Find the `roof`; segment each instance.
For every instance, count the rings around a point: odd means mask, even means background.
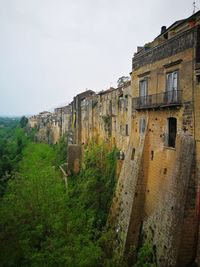
[[[80,93],[75,96],[78,97],[83,97],[88,95],[95,94],[95,92],[91,90],[87,90],[85,91]]]
[[[114,91],[115,90],[117,89],[112,87],[108,89],[104,91],[105,90],[100,91],[98,94],[98,95],[102,95],[110,93]]]
[[[198,11],[187,18],[185,19],[183,19],[176,21],[167,28],[165,32],[158,35],[155,39],[159,37],[170,30],[185,23],[186,22],[191,20],[199,16],[200,16],[200,10]]]

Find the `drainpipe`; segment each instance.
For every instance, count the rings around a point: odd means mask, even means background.
[[[195,70],[196,54],[196,50],[197,43],[196,43],[193,49],[193,55],[192,72],[193,76],[192,83],[192,102],[193,108],[192,106],[193,112],[193,120],[194,130],[193,130],[195,145],[195,152],[194,156],[196,157],[196,144],[199,140],[196,140],[196,126],[195,119],[196,121],[195,106],[195,91],[194,93],[195,87]],[[197,231],[195,243],[196,253],[194,261],[196,259],[197,255],[198,242],[200,242],[199,237],[200,216],[200,188],[198,182],[197,183],[198,188],[197,191]],[[198,34],[197,29],[196,32],[196,39],[197,41]],[[197,178],[198,180],[198,174],[196,173]],[[196,158],[195,159],[195,165],[196,163]]]

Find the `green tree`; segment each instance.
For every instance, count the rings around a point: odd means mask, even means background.
[[[56,166],[62,165],[62,164],[66,163],[67,159],[67,141],[65,137],[61,137],[63,138],[60,138],[59,143],[54,145],[54,147],[56,155]]]
[[[22,118],[20,120],[20,126],[21,128],[25,128],[28,122],[28,118],[24,116],[22,116]]]
[[[129,80],[130,82],[130,77],[128,76],[123,76],[119,78],[117,82],[117,86],[119,87],[124,86]]]
[[[27,136],[24,130],[25,129],[20,128],[19,125],[19,120],[9,119],[1,119],[0,117],[0,122],[5,126],[2,128],[0,128],[0,195],[1,197],[4,193],[6,189],[7,182],[10,178],[13,172],[17,170],[19,161],[22,159],[22,153],[24,149],[29,142],[29,136]]]
[[[66,254],[65,247],[67,243],[67,226],[66,199],[66,193],[59,173],[52,167],[55,160],[55,155],[53,149],[47,145],[43,144],[30,144],[25,150],[23,154],[24,158],[20,165],[20,172],[15,179],[9,181],[8,189],[0,205],[0,250],[1,266],[66,266]]]
[[[102,145],[97,145],[93,143],[90,143],[85,152],[84,156],[83,167],[80,174],[77,176],[70,177],[69,182],[68,196],[69,224],[71,246],[72,264],[69,266],[103,266],[104,258],[103,260],[104,255],[103,248],[100,241],[102,233],[106,223],[108,214],[112,199],[116,181],[115,170],[116,172],[116,149],[110,151],[108,146]]]
[[[157,267],[156,260],[156,253],[155,249],[151,244],[145,243],[140,247],[138,254],[137,262],[136,263],[133,267]]]

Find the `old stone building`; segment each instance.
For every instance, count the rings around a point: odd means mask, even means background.
[[[129,148],[118,183],[115,201],[113,205],[113,215],[116,219],[116,226],[121,243],[121,251],[126,253],[132,245],[138,248],[141,238],[149,243],[153,244],[159,266],[191,266],[200,250],[197,239],[199,223],[199,189],[200,143],[199,145],[200,135],[199,127],[200,121],[199,87],[200,39],[200,32],[199,27],[200,11],[189,18],[176,22],[168,28],[162,27],[161,34],[134,54],[132,62],[131,84],[133,97],[132,102],[132,127]]]
[[[97,141],[103,140],[117,146],[121,150],[126,151],[128,146],[130,134],[131,124],[132,105],[131,90],[130,81],[119,88],[111,88],[107,90],[91,95],[81,100],[81,144],[87,144],[89,140],[93,139]]]
[[[116,192],[110,212],[110,221],[116,234],[116,252],[125,255],[130,255],[130,264],[134,262],[136,254],[130,250],[134,247],[136,252],[142,242],[147,242],[153,246],[154,251],[158,266],[165,267],[184,267],[192,265],[195,261],[200,265],[200,232],[199,228],[200,214],[200,93],[200,11],[190,17],[176,22],[169,27],[162,27],[160,35],[143,47],[139,47],[132,60],[131,81],[118,88],[112,88],[98,93],[88,90],[75,96],[71,104],[55,110],[54,114],[40,114],[31,118],[29,124],[38,128],[38,135],[43,137],[44,141],[51,137],[54,143],[58,141],[61,136],[68,136],[68,143],[73,145],[69,146],[68,161],[71,168],[80,163],[81,149],[92,139],[98,142],[104,141],[116,146],[122,153],[122,166],[117,185]]]
[[[61,135],[63,136],[67,136],[67,135],[71,128],[72,122],[72,116],[71,118],[72,110],[72,105],[70,104],[68,105],[67,105],[63,107],[62,108],[61,121],[62,119],[61,126]]]
[[[74,97],[73,101],[72,102],[72,123],[73,139],[73,143],[81,145],[82,143],[82,125],[81,121],[82,119],[81,106],[81,102],[85,101],[87,98],[94,94],[95,93],[91,90],[86,90],[86,91],[81,93]]]
[[[61,136],[61,112],[60,107],[59,109],[55,109],[55,113],[47,112],[48,111],[41,112],[37,115],[31,117],[29,120],[28,124],[30,128],[34,128],[37,130],[36,135],[36,139],[40,142],[45,142],[51,144],[59,143],[58,142]]]

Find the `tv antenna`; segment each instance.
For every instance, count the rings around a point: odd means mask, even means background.
[[[193,15],[196,11],[196,1],[193,1]]]

